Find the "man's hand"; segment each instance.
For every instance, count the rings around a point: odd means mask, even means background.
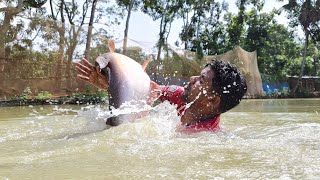
[[[82,58],[81,62],[74,63],[75,65],[76,71],[78,72],[77,77],[82,80],[86,82],[88,82],[98,88],[103,90],[107,90],[108,86],[107,82],[107,78],[105,75],[101,74],[99,69],[95,68],[90,62],[83,58]]]
[[[162,86],[159,85],[153,81],[150,81],[150,92],[149,96],[148,101],[147,101],[149,105],[152,105],[161,95],[161,90]]]

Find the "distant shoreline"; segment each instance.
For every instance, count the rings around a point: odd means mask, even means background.
[[[66,105],[64,104],[71,105],[87,105],[102,104],[106,104],[107,102],[107,96],[104,97],[100,96],[101,97],[87,95],[84,95],[80,96],[66,96],[54,98],[44,99],[20,99],[4,100],[0,100],[0,107],[20,106],[39,105]],[[311,93],[307,95],[303,94],[293,97],[289,95],[266,95],[258,97],[243,96],[245,97],[242,99],[285,99],[306,98],[320,98],[320,93]]]
[[[106,98],[100,97],[96,97],[82,98],[71,96],[65,96],[63,97],[54,98],[46,99],[27,99],[19,100],[21,99],[5,100],[0,100],[0,107],[20,106],[39,105],[62,105],[66,104],[71,105],[86,105],[93,104],[105,104],[106,102]]]

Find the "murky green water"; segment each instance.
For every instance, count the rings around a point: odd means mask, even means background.
[[[227,113],[222,115],[220,122],[225,131],[217,133],[201,133],[188,135],[175,132],[175,127],[178,122],[178,118],[174,112],[174,108],[166,104],[161,104],[146,117],[134,123],[124,124],[118,127],[104,130],[103,120],[99,119],[98,114],[104,111],[100,108],[94,107],[88,110],[81,110],[79,106],[0,107],[0,178],[19,179],[142,179],[211,179],[215,178],[238,179],[244,178],[261,179],[316,179],[320,177],[320,99],[290,99],[288,100],[245,100],[238,107]]]

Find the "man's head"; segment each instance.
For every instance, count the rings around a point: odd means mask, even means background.
[[[242,74],[240,72],[238,68],[231,64],[220,60],[214,60],[212,61],[206,65],[206,67],[210,67],[214,72],[216,77],[212,79],[213,88],[216,93],[217,93],[221,100],[219,110],[222,114],[223,113],[231,109],[239,104],[244,95],[247,91],[247,87],[246,80]]]
[[[218,114],[226,112],[234,107],[239,104],[247,89],[246,82],[245,78],[241,74],[237,68],[229,63],[219,60],[213,60],[205,66],[205,67],[201,72],[200,76],[194,76],[190,78],[189,85],[185,86],[185,90],[182,97],[186,103],[191,103],[189,110],[196,114],[203,115],[205,119],[211,112],[211,116]]]

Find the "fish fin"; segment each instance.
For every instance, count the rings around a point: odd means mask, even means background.
[[[146,71],[146,69],[149,63],[153,58],[152,55],[151,57],[144,61],[142,65],[142,67],[144,71],[145,73]]]
[[[108,40],[108,47],[110,52],[113,53],[115,52],[115,45],[114,40],[110,40],[112,39]]]

